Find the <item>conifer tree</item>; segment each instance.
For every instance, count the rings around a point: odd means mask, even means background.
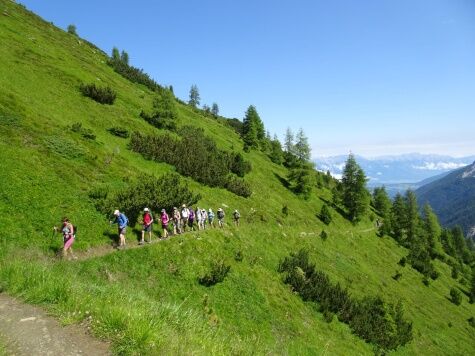
[[[475,266],[473,266],[472,269],[472,273],[471,284],[469,294],[470,299],[470,303],[475,303]]]
[[[452,233],[449,229],[443,229],[441,235],[441,240],[442,246],[445,252],[449,255],[455,257],[456,255],[456,251]]]
[[[244,146],[247,150],[251,148],[258,148],[260,143],[265,137],[265,133],[264,126],[257,112],[256,108],[252,105],[250,105],[247,110],[245,116],[243,120],[243,136]]]
[[[391,225],[394,236],[397,241],[402,242],[405,234],[406,220],[406,207],[404,199],[400,193],[398,193],[394,199],[391,210]]]
[[[347,160],[343,171],[342,184],[342,191],[343,189],[342,200],[343,204],[347,210],[349,219],[354,222],[359,221],[366,211],[368,207],[369,199],[369,195],[365,187],[367,179],[363,170],[357,163],[352,153],[350,154]]]
[[[211,112],[215,118],[216,117],[217,117],[219,113],[219,109],[218,104],[214,102],[212,105]]]
[[[294,135],[290,127],[288,127],[286,131],[284,142],[284,146],[285,152],[292,154],[294,154]]]
[[[296,136],[296,142],[294,146],[295,154],[299,161],[302,162],[306,162],[310,161],[311,155],[311,149],[308,143],[308,138],[306,137],[302,128],[300,128]]]
[[[123,50],[121,53],[120,58],[121,62],[127,65],[129,64],[129,57],[128,53]]]
[[[200,103],[200,98],[199,91],[197,86],[193,84],[190,89],[189,96],[189,101],[188,103],[192,106],[196,108]]]
[[[314,175],[311,166],[307,164],[302,164],[301,166],[291,169],[289,173],[288,179],[291,183],[291,188],[297,195],[301,195],[306,201],[310,197],[313,187],[315,183]]]
[[[68,24],[67,31],[70,35],[71,34],[75,36],[77,36],[77,32],[76,31],[77,29],[75,25],[74,24],[70,24],[69,26]]]
[[[389,234],[391,231],[391,201],[388,195],[384,186],[382,187],[378,187],[374,188],[373,193],[373,198],[372,200],[374,208],[376,209],[383,219],[383,225],[381,231],[384,234]]]
[[[283,153],[281,144],[279,140],[276,135],[274,135],[274,139],[270,141],[270,152],[269,156],[272,162],[278,164],[278,165],[282,164],[283,160]]]
[[[420,218],[419,217],[419,209],[416,196],[414,192],[410,189],[408,189],[405,194],[406,216],[406,221],[407,243],[410,245],[416,242],[415,240],[419,237]]]
[[[326,204],[324,204],[321,209],[319,216],[320,220],[327,225],[328,225],[331,223],[332,219],[331,213]]]
[[[112,55],[111,56],[112,60],[116,61],[120,61],[120,53],[118,48],[117,47],[113,47],[112,51]]]
[[[424,231],[426,235],[426,239],[428,246],[429,252],[432,258],[435,258],[437,254],[438,246],[440,246],[440,242],[441,228],[437,217],[433,211],[429,204],[425,204],[424,207],[423,223],[424,227]]]

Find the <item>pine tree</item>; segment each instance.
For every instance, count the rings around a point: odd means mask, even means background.
[[[326,204],[324,204],[321,209],[319,216],[320,220],[327,225],[328,225],[331,223],[332,219],[331,213]]]
[[[74,24],[70,24],[69,26],[68,24],[67,31],[70,35],[71,34],[75,36],[77,36],[77,32],[76,31],[77,29],[75,25]]]
[[[343,193],[342,198],[343,205],[344,205],[348,212],[348,216],[351,221],[355,222],[359,221],[366,211],[368,207],[369,199],[369,195],[365,187],[367,179],[363,170],[357,163],[352,153],[350,154],[346,162],[343,173],[342,182]]]
[[[199,91],[197,86],[193,84],[190,89],[189,96],[189,101],[188,103],[192,106],[196,108],[200,103],[200,98]]]
[[[382,227],[380,231],[384,234],[389,234],[391,231],[391,201],[388,195],[384,186],[382,187],[378,187],[373,189],[373,197],[372,202],[375,209],[376,209],[383,219],[383,223]]]
[[[442,246],[445,252],[449,255],[455,257],[456,255],[456,250],[453,238],[452,233],[449,229],[443,229],[441,235],[441,240]]]
[[[112,55],[111,56],[112,60],[116,61],[120,61],[120,53],[118,48],[117,47],[113,47],[112,51]]]
[[[213,103],[212,106],[211,111],[214,117],[217,117],[219,113],[219,108],[217,103]]]
[[[291,169],[289,173],[288,179],[291,183],[291,188],[296,195],[301,195],[306,201],[310,197],[312,190],[313,186],[315,185],[315,181],[313,172],[310,166],[303,165],[302,166]]]
[[[281,144],[276,135],[274,135],[274,139],[270,141],[270,152],[269,156],[272,162],[281,165],[283,161],[283,153]]]
[[[470,303],[475,303],[475,266],[472,267],[472,272],[471,285],[469,293],[470,301]]]
[[[295,153],[299,161],[304,162],[309,162],[311,157],[311,149],[308,143],[308,138],[306,137],[302,128],[300,128],[296,136],[296,142],[294,147]]]
[[[285,152],[292,154],[294,154],[294,135],[289,126],[286,131],[284,142],[284,146]]]
[[[440,242],[441,228],[437,217],[433,211],[429,204],[425,204],[424,209],[423,221],[424,231],[426,235],[426,239],[428,246],[429,252],[432,258],[434,258],[437,256],[437,252],[440,248]]]
[[[256,108],[252,105],[250,105],[247,110],[245,116],[243,120],[243,136],[244,146],[246,150],[253,148],[258,148],[261,140],[263,140],[265,136],[264,126],[257,112]]]
[[[407,243],[409,246],[414,243],[415,243],[419,236],[420,219],[419,216],[419,209],[416,196],[412,190],[408,189],[405,194],[406,216],[406,221]]]
[[[394,199],[393,204],[391,210],[391,224],[392,230],[394,234],[394,238],[401,243],[405,236],[406,218],[406,205],[404,199],[400,193],[398,193]]]
[[[129,64],[129,57],[128,53],[123,50],[121,53],[120,58],[121,62],[127,65]]]

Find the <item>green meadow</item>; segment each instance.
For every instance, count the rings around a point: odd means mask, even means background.
[[[375,348],[352,333],[349,327],[334,318],[329,324],[314,303],[304,301],[285,284],[277,270],[280,261],[291,253],[305,247],[318,268],[328,274],[333,282],[339,282],[355,296],[379,295],[391,302],[403,301],[406,318],[413,322],[413,341],[389,353],[396,355],[475,355],[475,330],[467,321],[475,312],[475,307],[464,293],[460,307],[451,303],[449,291],[453,286],[467,293],[468,285],[452,278],[450,266],[438,261],[433,262],[441,276],[425,287],[422,275],[407,265],[403,268],[397,263],[408,252],[389,237],[376,236],[373,211],[355,226],[330,207],[333,220],[327,227],[316,216],[325,202],[332,200],[331,190],[316,187],[308,201],[299,198],[281,183],[288,174],[287,169],[273,163],[261,151],[244,152],[242,140],[230,126],[178,102],[178,126],[189,125],[201,128],[222,150],[240,152],[252,163],[252,171],[244,177],[254,191],[250,198],[240,197],[224,189],[207,187],[184,177],[192,191],[202,196],[196,206],[216,209],[221,206],[227,213],[225,228],[191,232],[158,242],[158,225],[154,226],[156,243],[116,252],[110,245],[117,229],[109,226],[108,217],[97,211],[89,193],[98,189],[121,190],[144,173],[160,176],[174,170],[173,166],[148,160],[128,148],[129,139],[114,136],[106,130],[114,126],[149,134],[163,133],[140,118],[141,109],[150,110],[155,94],[144,86],[129,82],[107,65],[107,54],[82,39],[67,33],[10,1],[0,1],[0,291],[19,297],[26,302],[43,306],[64,324],[79,323],[89,328],[93,336],[111,341],[114,354],[197,354],[372,355]],[[81,258],[76,261],[64,261],[56,257],[62,246],[62,238],[51,230],[65,214],[78,226],[78,237],[73,249]],[[110,86],[118,93],[114,105],[102,105],[80,94],[79,87],[83,82]],[[224,281],[210,287],[201,286],[197,280],[209,271],[211,265],[221,260],[231,268]],[[92,131],[96,139],[89,139],[70,129],[76,123]],[[128,245],[136,245],[141,226],[128,230]],[[241,212],[241,227],[233,226],[230,215],[235,208]],[[329,234],[325,241],[319,237],[323,229]],[[403,276],[397,281],[392,278],[398,270]],[[281,213],[284,206],[288,207],[288,216]]]

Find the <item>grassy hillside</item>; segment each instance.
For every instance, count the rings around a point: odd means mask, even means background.
[[[116,354],[184,353],[189,354],[373,354],[373,347],[351,333],[351,328],[335,319],[328,324],[313,303],[305,302],[285,285],[277,269],[280,259],[301,248],[307,248],[313,261],[336,282],[343,283],[354,296],[379,295],[391,302],[403,301],[407,318],[414,324],[414,341],[392,353],[397,354],[465,355],[475,353],[474,329],[466,321],[475,311],[464,294],[461,306],[455,306],[448,299],[451,286],[466,291],[467,287],[451,278],[449,266],[435,262],[440,277],[428,286],[421,284],[422,276],[408,266],[402,267],[396,263],[408,252],[388,237],[378,238],[369,217],[354,226],[332,209],[333,221],[327,228],[315,216],[325,201],[331,199],[331,191],[319,188],[307,202],[300,199],[281,184],[288,171],[258,152],[242,153],[254,168],[245,178],[254,191],[250,198],[239,197],[224,189],[210,188],[185,178],[192,190],[201,194],[200,207],[224,208],[228,216],[227,228],[189,233],[141,248],[113,252],[109,242],[116,231],[95,208],[89,194],[96,188],[118,189],[127,186],[143,172],[158,176],[173,170],[172,166],[147,160],[127,148],[128,140],[111,135],[106,129],[117,126],[146,133],[159,133],[138,116],[141,110],[150,108],[155,94],[143,86],[130,83],[107,66],[107,55],[84,41],[53,26],[10,1],[0,0],[0,187],[0,289],[32,303],[42,304],[65,323],[83,322],[98,337],[111,340]],[[242,141],[231,128],[180,103],[177,124],[199,126],[224,150],[242,151]],[[60,236],[53,236],[51,228],[65,214],[80,227],[75,247],[83,257],[78,261],[60,261],[54,255],[61,246]],[[81,95],[79,87],[83,82],[112,86],[119,95],[113,105],[102,105]],[[223,261],[232,268],[224,282],[205,288],[197,282],[215,261]],[[230,214],[235,207],[241,211],[242,225],[238,229],[230,225]],[[97,137],[91,140],[70,129],[77,122]],[[135,244],[138,227],[128,232],[128,244]],[[399,282],[392,278],[398,269],[403,274]],[[323,229],[330,235],[325,241],[318,236]],[[288,206],[289,216],[282,215],[283,205]],[[96,256],[96,250],[112,252]]]

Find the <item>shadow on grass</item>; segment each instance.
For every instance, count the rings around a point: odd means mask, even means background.
[[[339,214],[344,218],[351,222],[350,218],[349,217],[345,211],[336,205],[332,202],[324,198],[320,197],[319,198],[319,199],[329,206],[331,207]],[[318,217],[318,214],[317,215]]]
[[[283,177],[282,177],[278,174],[274,172],[274,175],[285,188],[290,190],[291,192],[290,186],[290,182],[289,184],[288,180]]]

